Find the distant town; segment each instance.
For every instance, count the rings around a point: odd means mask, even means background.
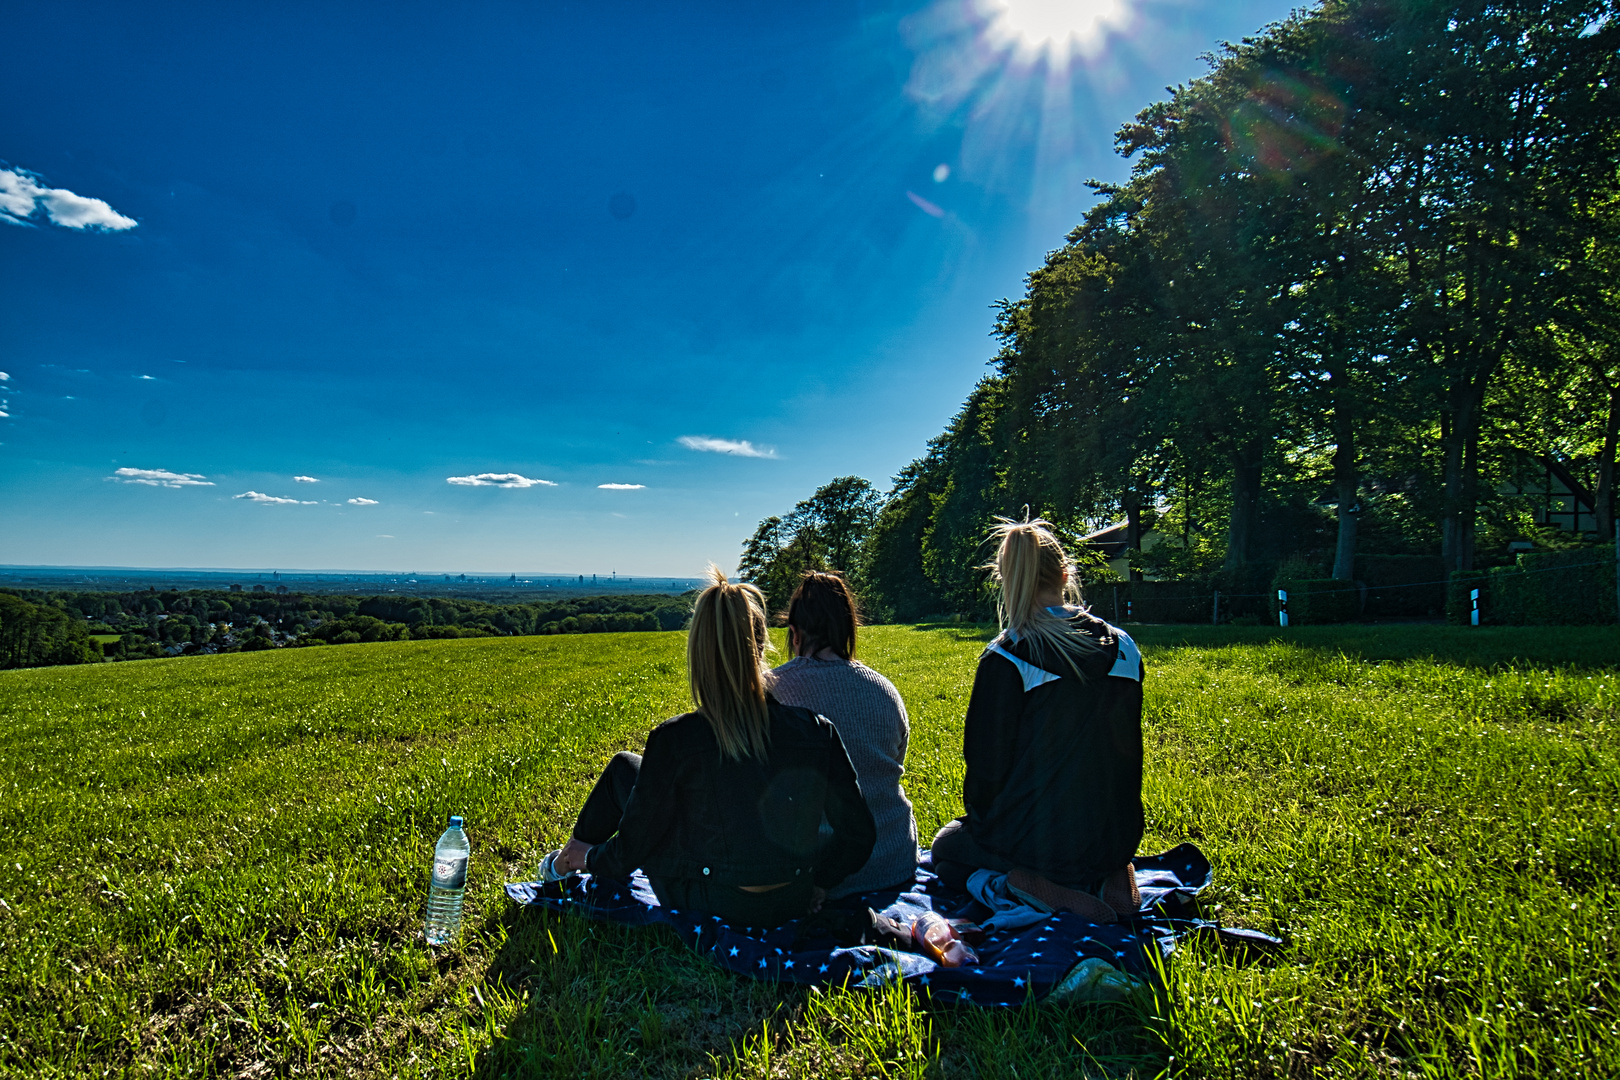
[[[165,590],[220,590],[225,591],[372,594],[392,593],[517,602],[620,593],[677,595],[702,586],[701,579],[594,573],[514,572],[504,574],[431,571],[388,572],[327,570],[230,569],[18,566],[0,566],[0,588],[88,591]]]

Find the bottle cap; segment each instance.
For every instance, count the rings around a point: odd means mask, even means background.
[[[459,828],[463,826],[463,818],[458,815],[450,815],[449,822],[450,827]]]

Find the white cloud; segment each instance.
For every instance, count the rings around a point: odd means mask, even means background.
[[[294,481],[300,483],[316,483],[320,482],[319,479],[311,476],[301,475],[293,476]]]
[[[79,230],[90,229],[120,231],[136,227],[136,220],[119,213],[103,200],[79,195],[66,189],[44,187],[35,174],[16,169],[0,169],[0,219],[15,224],[24,225],[42,207],[47,218],[56,225]]]
[[[483,473],[464,476],[455,476],[447,478],[447,483],[462,486],[494,486],[506,488],[526,488],[534,486],[557,486],[553,481],[529,478],[516,473]]]
[[[734,440],[702,436],[681,436],[677,441],[682,445],[694,451],[723,453],[737,456],[757,458],[777,458],[774,447],[759,447],[746,440]]]
[[[9,381],[10,376],[7,372],[0,371],[0,382]]]
[[[371,506],[378,505],[380,501],[359,497],[347,499],[347,502],[352,505],[363,506]]]
[[[599,489],[610,490],[642,490],[646,486],[642,484],[607,483],[597,485]]]
[[[265,505],[314,505],[314,501],[302,501],[290,498],[278,497],[250,490],[232,497],[236,499],[246,499],[252,502]]]
[[[203,474],[183,474],[161,469],[143,469],[120,467],[109,479],[117,482],[173,488],[189,486],[214,486],[213,482],[207,481]]]

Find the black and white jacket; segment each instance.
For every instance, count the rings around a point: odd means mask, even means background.
[[[1097,644],[1095,649],[1077,656],[1078,674],[1056,657],[1035,663],[1028,647],[1009,631],[996,637],[981,656],[966,717],[964,801],[969,832],[980,846],[1058,883],[1088,889],[1130,861],[1143,834],[1141,717],[1144,669],[1140,653],[1128,634],[1087,613],[1070,609],[1073,625]]]

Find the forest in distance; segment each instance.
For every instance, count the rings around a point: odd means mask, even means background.
[[[112,592],[0,591],[0,669],[380,641],[681,629],[689,616],[691,595],[610,595],[500,604],[457,597],[359,596],[263,591],[187,590]]]
[[[994,320],[999,350],[956,416],[884,493],[861,477],[837,477],[783,515],[766,518],[747,542],[742,571],[776,600],[806,566],[850,573],[877,615],[906,621],[937,612],[989,613],[987,529],[997,515],[1041,514],[1073,538],[1119,523],[1133,576],[1196,581],[1202,589],[1258,595],[1277,578],[1355,581],[1361,556],[1438,558],[1442,576],[1508,563],[1513,551],[1614,543],[1620,419],[1620,23],[1615,2],[1454,3],[1419,0],[1328,0],[1217,53],[1208,74],[1144,109],[1115,138],[1133,168],[1124,184],[1095,184],[1096,202]],[[1548,525],[1549,492],[1563,490],[1574,507],[1570,522]],[[1092,581],[1110,576],[1100,564],[1083,568]]]

